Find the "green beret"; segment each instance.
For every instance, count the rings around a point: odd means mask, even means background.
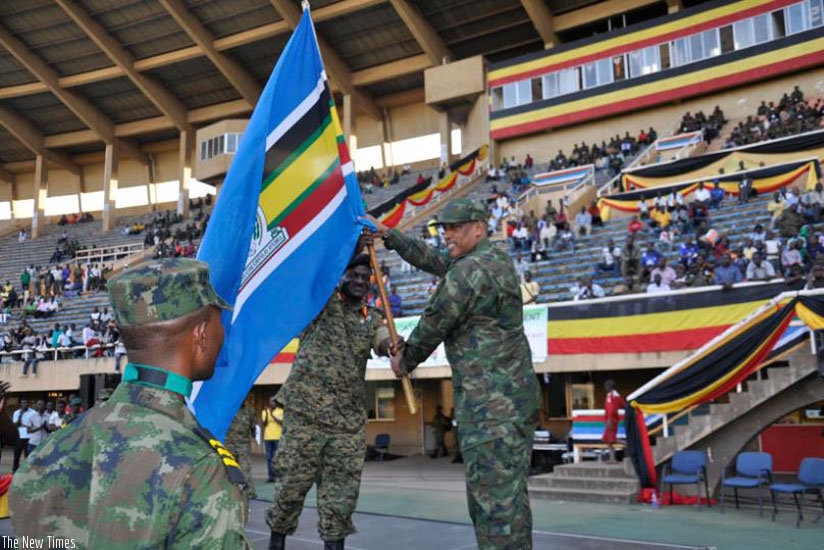
[[[489,216],[487,209],[481,202],[474,200],[464,198],[451,201],[444,207],[443,211],[439,214],[437,222],[438,225],[476,221],[487,221]]]
[[[218,296],[211,284],[209,278],[208,264],[195,260],[183,258],[169,258],[144,263],[133,269],[122,272],[109,280],[107,284],[109,298],[117,324],[121,327],[136,326],[164,322],[182,317],[210,305],[223,309],[232,310],[231,306]]]

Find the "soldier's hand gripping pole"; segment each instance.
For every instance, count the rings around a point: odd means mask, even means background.
[[[382,275],[374,244],[367,244],[367,248],[372,268],[375,275],[376,281],[390,336],[390,340],[394,349],[398,349],[399,344],[399,340],[385,287],[383,283]],[[401,380],[408,409],[411,415],[416,415],[417,409],[414,394],[408,376],[403,376]]]

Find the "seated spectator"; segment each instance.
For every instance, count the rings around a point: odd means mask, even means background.
[[[650,214],[651,219],[649,224],[656,234],[669,227],[671,222],[671,214],[666,209],[665,205],[659,203]]]
[[[555,221],[555,225],[559,232],[563,230],[564,226],[568,224],[568,219],[563,207],[561,204],[561,210],[554,216]]]
[[[548,223],[540,230],[539,237],[541,242],[546,250],[548,250],[554,246],[554,242],[557,234],[557,230],[556,226],[552,223]]]
[[[638,202],[639,212],[638,216],[640,220],[646,220],[650,218],[649,206],[646,200],[641,200]]]
[[[651,283],[647,286],[646,293],[651,294],[655,294],[659,293],[668,292],[671,290],[670,286],[662,282],[661,274],[654,275]]]
[[[781,254],[781,265],[787,278],[787,274],[792,266],[797,265],[803,267],[803,261],[800,250],[800,246],[801,242],[798,240],[794,240],[789,242],[787,247],[785,247]]]
[[[416,184],[421,185],[419,184],[423,184],[426,180],[421,172],[420,174],[419,172],[418,178],[417,176]]]
[[[524,274],[523,280],[520,286],[523,305],[533,304],[537,303],[540,291],[540,288],[537,282],[533,280],[531,271],[527,270]]]
[[[431,295],[432,294],[437,290],[438,286],[438,279],[434,277],[433,277],[428,287],[427,288],[427,294]]]
[[[527,271],[529,266],[527,261],[523,257],[522,253],[519,252],[516,257],[513,263],[515,270],[518,275],[520,280],[523,280],[525,272]]]
[[[534,263],[538,261],[542,261],[548,259],[547,249],[543,242],[539,237],[538,232],[533,232],[531,239],[531,262]]]
[[[680,262],[687,266],[688,266],[695,262],[698,256],[699,250],[698,246],[695,243],[690,235],[686,235],[683,242],[679,247],[679,256]]]
[[[528,152],[524,161],[524,168],[528,170],[532,168],[534,164],[534,160]]]
[[[614,239],[609,239],[608,243],[602,250],[602,261],[594,265],[594,276],[598,276],[602,273],[607,273],[615,276],[619,275],[619,262],[621,255],[621,249],[615,245]]]
[[[693,195],[693,201],[692,203],[694,206],[697,202],[697,205],[703,208],[709,208],[711,201],[711,196],[710,191],[706,189],[703,182],[699,182],[696,190]]]
[[[792,238],[797,235],[804,224],[804,220],[803,216],[800,212],[800,205],[786,208],[780,216],[776,225],[780,236],[786,239]]]
[[[719,266],[716,267],[714,274],[714,284],[721,285],[724,290],[731,289],[733,285],[743,281],[743,276],[737,265],[733,264],[730,254],[728,253],[722,256]]]
[[[577,292],[574,297],[574,301],[586,300],[605,297],[605,293],[602,287],[594,283],[590,277],[586,277],[582,279],[582,284],[578,287]]]
[[[627,226],[627,230],[629,235],[633,236],[643,230],[644,226],[642,222],[638,218],[638,216],[633,216]]]
[[[767,236],[766,232],[761,224],[756,224],[752,233],[750,233],[749,237],[752,241],[754,243],[761,241],[762,242],[766,240]]]
[[[708,221],[709,217],[709,208],[703,204],[695,200],[689,207],[689,217],[692,223],[693,229],[700,227],[703,223]]]
[[[661,253],[655,248],[655,242],[647,242],[647,248],[641,255],[641,263],[642,271],[641,275],[642,281],[650,280],[650,272],[658,265],[659,261],[662,257]]]
[[[714,186],[710,193],[710,207],[714,209],[719,209],[725,197],[725,192],[720,186],[720,181],[716,179],[714,182]]]
[[[781,250],[781,241],[770,231],[768,231],[766,240],[763,243],[763,250],[756,245],[759,251],[762,252],[762,257],[767,261],[772,264],[774,267],[779,265]]]
[[[514,252],[516,248],[521,251],[525,252],[530,249],[529,234],[527,228],[522,224],[518,222],[517,227],[513,233],[511,243],[511,252]]]
[[[587,211],[591,217],[591,223],[593,227],[603,227],[603,221],[601,217],[601,213],[596,201],[592,201]]]
[[[575,221],[576,231],[578,235],[583,236],[589,235],[591,231],[592,227],[592,216],[583,205],[582,205],[578,214],[576,214]]]
[[[678,290],[691,286],[686,266],[684,264],[678,263],[675,268],[676,276],[675,281],[671,284],[671,288]]]
[[[555,249],[556,251],[565,250],[575,251],[575,236],[568,223],[565,223],[556,240]]]
[[[659,238],[657,246],[660,251],[671,251],[674,235],[673,231],[670,230],[670,228],[664,228],[659,234]]]
[[[747,266],[746,279],[751,282],[756,281],[768,281],[771,279],[775,278],[775,271],[772,265],[769,261],[764,261],[760,253],[756,252],[753,256],[752,262]]]
[[[27,237],[27,234],[25,230],[20,230],[18,234],[18,243],[24,243]]]
[[[659,276],[662,283],[668,286],[672,287],[677,277],[676,272],[671,267],[667,265],[667,261],[665,257],[660,257],[656,266],[651,272],[651,276],[654,280],[655,276]]]
[[[770,225],[770,229],[774,230],[778,221],[783,213],[786,206],[784,202],[781,198],[781,194],[779,192],[775,192],[773,196],[773,200],[768,204],[767,209],[771,216]]]

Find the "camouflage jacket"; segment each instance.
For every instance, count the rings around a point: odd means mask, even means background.
[[[255,436],[256,416],[255,411],[250,406],[242,405],[229,427],[226,436],[226,447],[233,451],[243,446],[251,446],[251,438]]]
[[[519,291],[519,280],[508,255],[492,247],[488,240],[482,240],[472,252],[453,260],[443,252],[393,230],[385,240],[386,246],[397,251],[405,260],[423,270],[443,278],[436,291],[430,298],[418,324],[407,340],[401,362],[401,370],[408,373],[427,358],[441,342],[445,343],[447,358],[451,365],[456,419],[459,425],[462,449],[501,437],[513,429],[531,431],[537,423],[540,406],[540,389],[533,369],[530,349],[524,332],[522,303]]]
[[[277,398],[287,412],[298,412],[326,429],[348,433],[356,433],[363,429],[366,417],[365,408],[365,376],[367,360],[371,357],[371,349],[377,351],[381,342],[389,337],[388,329],[378,310],[346,301],[336,290],[319,314],[299,337],[299,346],[288,378]]]
[[[44,538],[49,535],[73,539],[77,549],[195,548],[214,549],[252,548],[243,528],[247,517],[246,501],[239,486],[230,482],[228,472],[217,452],[196,431],[200,426],[180,397],[168,391],[134,383],[121,383],[107,402],[91,409],[64,429],[56,432],[37,448],[15,474],[10,494],[13,527],[17,536]]]

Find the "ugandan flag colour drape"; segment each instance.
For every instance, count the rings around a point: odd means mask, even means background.
[[[783,351],[774,347],[795,315],[811,328],[816,329],[824,328],[824,295],[797,295],[793,297],[780,297],[740,324],[707,345],[663,380],[650,389],[630,400],[626,408],[627,440],[627,454],[632,458],[643,487],[652,487],[656,485],[655,466],[643,414],[669,414],[712,401],[728,393],[755,372],[770,357]]]

